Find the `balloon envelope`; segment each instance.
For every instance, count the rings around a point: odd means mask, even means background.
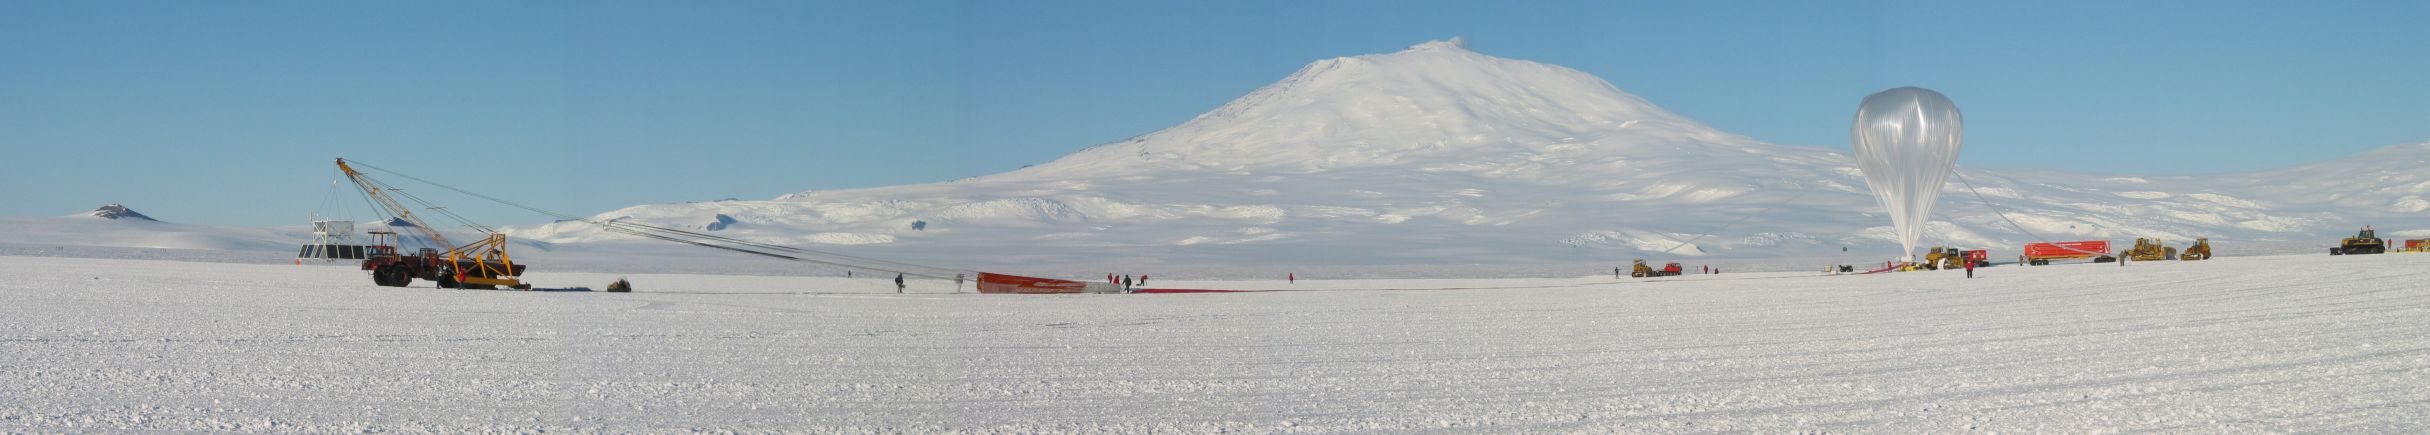
[[[1962,117],[1954,103],[1938,92],[1916,87],[1901,87],[1869,95],[1860,103],[1852,129],[1853,148],[1857,165],[1877,199],[1890,215],[1895,235],[1907,255],[1912,255],[1940,191],[1952,170],[1962,143]]]

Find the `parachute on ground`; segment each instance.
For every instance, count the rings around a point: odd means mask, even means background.
[[[1918,87],[1900,87],[1868,95],[1860,104],[1852,128],[1853,150],[1859,168],[1877,199],[1890,215],[1895,236],[1902,246],[1904,255],[1911,258],[1940,192],[1955,163],[1962,141],[1962,116],[1953,102],[1938,92]]]

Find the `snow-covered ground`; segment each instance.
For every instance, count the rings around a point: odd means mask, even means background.
[[[1957,271],[1856,276],[1756,273],[1654,279],[1338,280],[1196,282],[1155,280],[1156,286],[1305,290],[1235,294],[1030,296],[951,294],[950,282],[915,280],[909,295],[878,278],[633,275],[640,294],[566,293],[381,288],[347,267],[0,256],[0,398],[0,432],[117,431],[584,431],[1045,432],[1460,433],[1790,431],[1873,432],[2420,432],[2430,425],[2430,291],[2422,286],[2430,255],[2394,255],[2235,257],[2204,262],[1988,268],[1970,281]],[[547,286],[602,285],[614,275],[538,271],[528,277]]]

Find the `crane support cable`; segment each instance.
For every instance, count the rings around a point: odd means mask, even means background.
[[[913,269],[923,268],[941,272],[968,272],[958,270],[834,253],[808,250],[789,246],[770,244],[684,230],[624,222],[619,220],[599,221],[584,219],[584,221],[629,234],[636,232],[648,232],[734,244],[797,254],[818,255],[861,262],[868,264],[880,264],[898,268]]]
[[[348,160],[352,165],[374,170],[500,204],[555,218],[562,221],[578,221],[599,226],[605,231],[656,240],[685,244],[773,258],[848,268],[867,269],[935,279],[953,279],[965,275],[976,275],[971,271],[884,260],[801,248],[611,219],[602,220],[570,215],[493,197],[353,160]],[[381,186],[424,205],[429,203],[393,187]],[[443,208],[432,207],[440,213],[463,222],[470,222]],[[475,225],[479,230],[490,231],[488,227]]]
[[[2021,226],[1999,209],[1972,185],[1961,171],[1957,171],[1953,169],[1952,173],[1958,175],[1957,179],[1980,201],[2004,221],[2021,233],[2027,235],[2044,244],[2061,249],[2089,255],[2110,255],[2107,253],[2092,252],[2073,248],[2066,245],[2053,242]]]
[[[377,202],[381,208],[391,211],[397,219],[401,220],[432,243],[438,244],[438,249],[451,249],[455,247],[452,241],[446,238],[444,234],[432,228],[424,221],[412,213],[411,209],[396,201],[390,193],[403,194],[401,190],[390,187],[359,172],[354,171],[340,158],[339,167],[362,191],[365,197]],[[416,202],[422,202],[417,197]]]

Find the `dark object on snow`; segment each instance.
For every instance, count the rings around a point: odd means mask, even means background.
[[[620,278],[607,286],[607,292],[631,292],[632,288],[629,282],[625,278]]]

